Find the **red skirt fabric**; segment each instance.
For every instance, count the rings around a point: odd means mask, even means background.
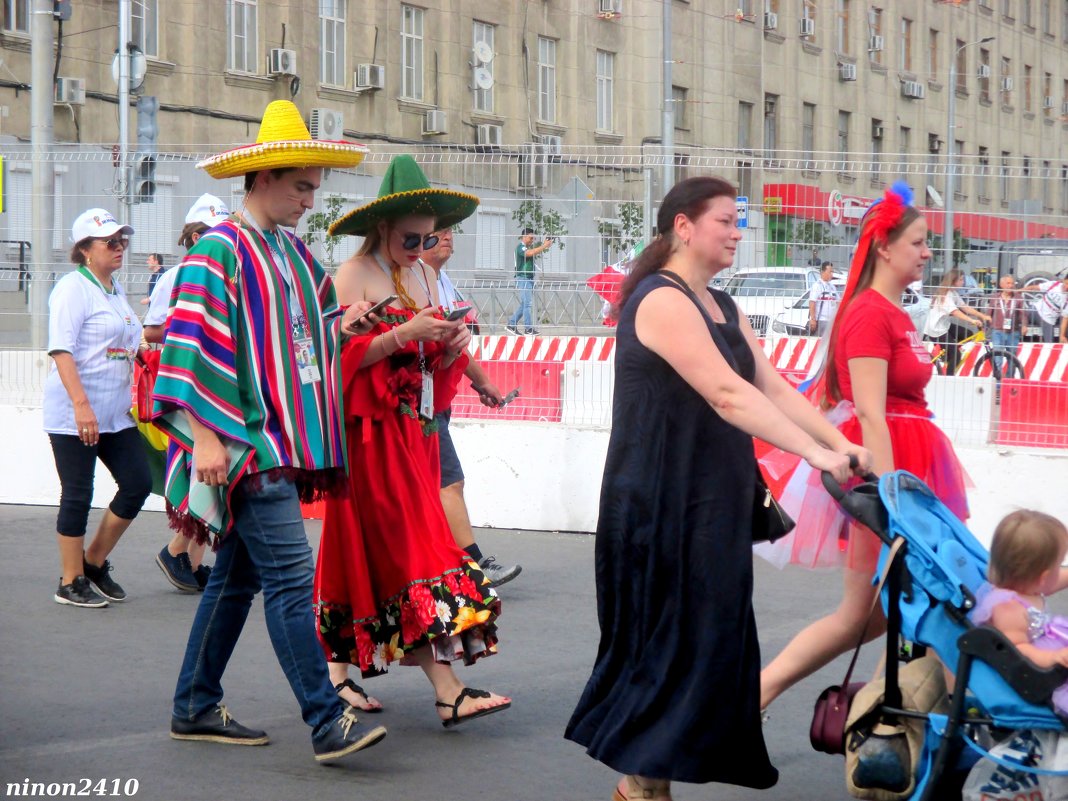
[[[796,564],[810,568],[843,566],[867,572],[874,571],[882,543],[873,532],[849,519],[821,484],[821,476],[804,461],[794,457],[795,466],[781,493],[780,503],[798,524],[790,534],[774,543],[764,543],[755,547],[755,552],[775,565]],[[887,417],[895,469],[905,470],[919,477],[962,522],[968,519],[966,488],[971,484],[947,437],[933,422],[928,409],[908,404],[888,404]],[[862,444],[861,428],[852,404],[844,401],[828,413],[828,418],[851,442]],[[782,470],[787,461],[780,450],[767,455],[765,462],[775,472]]]
[[[348,487],[343,497],[327,499],[314,588],[318,633],[328,660],[356,664],[365,677],[381,674],[392,661],[414,664],[409,652],[429,643],[439,663],[462,659],[467,663],[496,652],[496,625],[501,603],[479,568],[455,542],[439,499],[440,469],[436,427],[417,416],[418,400],[404,395],[410,380],[398,375],[412,366],[402,357],[359,369],[367,342],[357,342],[343,356],[349,474]],[[435,397],[451,399],[460,371],[435,371],[435,382],[452,382],[452,388],[435,389]],[[426,354],[431,364],[434,355],[429,347]]]

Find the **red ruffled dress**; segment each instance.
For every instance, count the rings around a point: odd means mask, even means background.
[[[361,369],[360,363],[374,338],[413,317],[412,311],[387,309],[381,323],[370,334],[352,337],[343,348],[342,377],[350,481],[344,497],[327,499],[315,581],[315,607],[319,637],[329,661],[348,662],[359,667],[365,678],[383,673],[392,661],[415,665],[409,652],[429,643],[439,663],[463,659],[467,664],[496,651],[496,624],[501,604],[486,578],[466,552],[456,545],[439,499],[440,467],[436,424],[418,416],[421,382],[419,343],[411,343],[387,358]],[[447,367],[439,367],[445,351],[441,343],[423,343],[423,357],[434,378],[435,412],[449,407],[469,358],[464,354]]]
[[[907,313],[870,288],[857,296],[847,311],[839,332],[835,359],[842,400],[826,417],[853,443],[863,444],[861,427],[853,406],[853,390],[848,364],[852,358],[874,358],[887,360],[887,389],[886,412],[895,469],[907,470],[921,479],[964,522],[968,516],[966,489],[970,482],[946,435],[934,423],[925,398],[925,388],[933,374],[930,356]],[[848,519],[822,486],[820,475],[805,462],[793,457],[795,466],[781,494],[780,502],[797,523],[795,531],[774,543],[761,543],[754,552],[780,567],[788,563],[811,567],[847,566],[855,570],[874,571],[881,543],[874,533]],[[760,460],[772,475],[786,463],[781,451]]]

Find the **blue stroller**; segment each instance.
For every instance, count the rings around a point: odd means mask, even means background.
[[[875,532],[884,543],[877,571],[881,575],[889,557],[891,544],[898,538],[905,540],[884,583],[882,602],[887,619],[885,696],[878,713],[888,719],[926,717],[925,745],[912,798],[927,801],[951,797],[946,790],[969,732],[984,727],[1006,730],[1027,729],[1065,731],[1064,724],[1050,705],[1053,691],[1068,679],[1068,667],[1041,669],[1022,656],[1003,634],[988,626],[974,626],[966,617],[976,603],[975,595],[986,576],[988,551],[920,479],[905,471],[896,471],[845,490],[826,472],[822,482],[849,515]],[[945,666],[955,669],[955,687],[947,716],[926,715],[902,708],[899,684],[899,638],[934,651]]]

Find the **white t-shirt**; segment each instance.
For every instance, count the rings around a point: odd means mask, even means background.
[[[462,305],[463,299],[443,268],[438,272],[437,283],[440,304],[447,311],[451,311],[458,306]]]
[[[815,303],[815,319],[820,322],[833,320],[839,300],[838,290],[833,284],[822,279],[818,279],[813,285],[810,294],[810,300]]]
[[[142,336],[142,325],[127,302],[125,294],[118,282],[113,280],[113,291],[109,293],[96,281],[77,270],[62,277],[56,284],[49,297],[49,353],[66,352],[73,356],[81,382],[97,420],[100,433],[113,433],[135,425],[131,412],[132,365]],[[45,382],[43,402],[44,429],[47,433],[77,435],[73,406],[53,361]]]
[[[1043,321],[1052,325],[1056,324],[1060,318],[1068,317],[1068,296],[1065,292],[1063,283],[1060,279],[1041,283],[1037,288],[1042,294],[1036,297],[1033,303],[1035,310]]]
[[[951,314],[962,305],[960,297],[955,289],[950,289],[941,297],[935,299],[928,314],[924,332],[929,337],[940,337],[947,333],[952,323]]]
[[[176,266],[164,271],[157,281],[150,296],[149,306],[143,321],[144,326],[159,326],[165,324],[169,310],[172,291],[179,268]]]

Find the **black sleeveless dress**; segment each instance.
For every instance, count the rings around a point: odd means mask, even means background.
[[[602,486],[595,553],[596,582],[601,639],[594,669],[564,735],[584,747],[591,756],[621,773],[696,783],[715,781],[762,789],[775,785],[779,774],[769,761],[762,734],[759,711],[759,648],[752,604],[753,579],[751,525],[755,463],[752,437],[724,421],[665,361],[642,345],[635,334],[635,314],[644,297],[654,289],[675,284],[660,274],[644,278],[623,309],[617,330],[613,424]],[[753,381],[756,363],[739,327],[737,310],[728,295],[712,292],[728,322],[716,326],[720,351],[745,380]]]

